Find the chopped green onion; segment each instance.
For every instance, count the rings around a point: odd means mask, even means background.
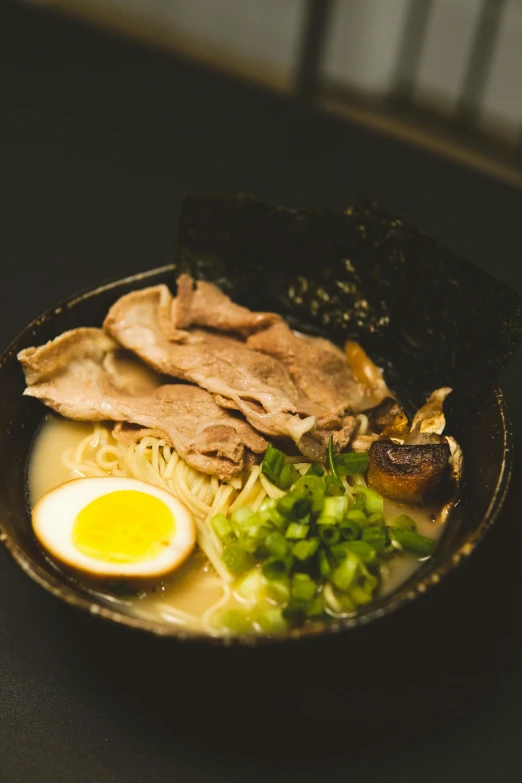
[[[344,519],[340,524],[340,532],[342,537],[347,540],[354,540],[358,539],[361,535],[361,525],[357,522],[353,520],[349,519]]]
[[[436,541],[427,537],[418,534],[414,532],[391,526],[388,529],[391,541],[394,546],[412,553],[425,556],[431,555],[436,547]]]
[[[333,477],[339,481],[340,478],[337,469],[334,452],[334,446],[333,435],[330,435],[328,443],[328,460],[330,471]]]
[[[230,519],[231,523],[234,528],[244,528],[250,526],[251,523],[253,523],[254,512],[247,506],[242,506],[233,512]]]
[[[282,616],[289,624],[295,626],[302,625],[306,619],[306,605],[300,602],[295,601],[291,601],[282,609]]]
[[[227,568],[233,575],[238,576],[251,568],[254,564],[252,555],[244,550],[238,543],[228,543],[223,550],[222,558],[224,563]]]
[[[319,570],[322,578],[326,580],[330,578],[333,569],[332,568],[328,554],[324,549],[320,549],[318,555],[318,560]]]
[[[393,521],[392,526],[413,532],[417,532],[417,526],[414,520],[408,515],[403,514],[396,517]]]
[[[385,523],[384,517],[379,513],[374,513],[369,515],[368,520],[368,525],[375,526],[384,527]]]
[[[307,617],[313,618],[317,617],[321,617],[324,613],[324,606],[322,598],[318,596],[308,603],[306,610]]]
[[[265,587],[265,580],[261,572],[258,568],[254,568],[244,576],[243,576],[235,588],[235,592],[244,599],[253,602],[258,600],[260,591]]]
[[[219,624],[222,629],[239,635],[244,635],[252,632],[252,625],[246,614],[240,610],[234,609],[230,609],[223,612],[219,615]]]
[[[325,491],[327,496],[344,495],[345,491],[344,487],[340,479],[335,477],[332,475],[327,475],[325,478]]]
[[[305,539],[309,533],[310,527],[307,525],[301,523],[293,522],[288,527],[285,536],[288,539],[292,539],[296,540],[301,539]]]
[[[271,608],[259,613],[255,615],[255,619],[261,630],[266,634],[275,634],[284,632],[287,628],[287,624],[283,617],[281,608],[277,607],[271,607]]]
[[[371,525],[364,528],[362,532],[362,541],[370,545],[377,553],[381,554],[385,552],[389,545],[389,541],[386,527]]]
[[[366,514],[360,509],[352,508],[346,515],[346,520],[351,521],[356,523],[362,527],[366,525],[368,521]]]
[[[335,457],[335,463],[337,470],[339,476],[355,474],[363,474],[367,470],[369,461],[368,454],[364,452],[350,452],[352,453],[342,454]]]
[[[377,554],[374,548],[370,546],[367,542],[355,540],[356,541],[344,541],[331,547],[331,552],[337,562],[339,563],[351,552],[356,554],[364,563],[373,564],[377,561]]]
[[[324,467],[320,464],[314,463],[310,465],[310,466],[305,474],[306,477],[311,476],[323,476],[325,472]]]
[[[333,570],[331,579],[334,585],[343,592],[347,592],[350,587],[358,575],[360,568],[360,558],[354,553],[348,551],[345,557],[339,565]]]
[[[332,518],[336,523],[340,523],[341,521],[347,513],[348,509],[348,499],[346,495],[338,496],[326,497],[324,501],[324,505],[320,515],[317,521],[318,525],[324,524],[323,520],[327,518]]]
[[[323,508],[325,492],[325,482],[322,477],[310,475],[301,477],[296,481],[291,494],[295,494],[299,497],[308,499],[310,503],[310,511],[313,513],[319,513]]]
[[[264,576],[269,580],[277,580],[286,577],[289,573],[292,566],[293,558],[290,556],[286,556],[282,557],[270,557],[263,563],[262,570]]]
[[[359,606],[364,605],[372,601],[373,595],[373,591],[362,586],[357,584],[353,584],[350,589],[349,592],[350,597],[355,604]]]
[[[336,545],[340,538],[340,530],[338,526],[334,524],[330,524],[328,525],[322,525],[318,527],[319,536],[322,541],[329,546]]]
[[[316,552],[319,546],[319,538],[313,536],[313,538],[298,541],[292,548],[292,553],[298,560],[303,561],[309,560]]]
[[[357,485],[356,488],[358,492],[364,494],[364,508],[369,515],[376,513],[383,514],[383,499],[381,495],[367,487],[361,485]]]
[[[271,533],[271,528],[265,525],[255,525],[246,531],[240,538],[241,544],[246,551],[253,554],[262,546],[263,546],[266,539]]]
[[[284,536],[279,531],[274,531],[267,536],[264,542],[264,545],[271,556],[282,557],[288,553],[288,544]]]
[[[213,517],[210,521],[212,528],[217,536],[221,541],[225,542],[229,539],[234,537],[234,533],[230,522],[222,512]]]
[[[307,602],[312,600],[315,596],[317,591],[317,586],[308,574],[301,573],[297,573],[293,575],[291,589],[293,599],[299,601]]]
[[[296,469],[293,464],[289,463],[284,466],[281,472],[278,485],[281,489],[286,490],[290,488],[300,476],[299,472]]]
[[[364,495],[360,494],[359,494],[355,496],[354,501],[352,508],[353,511],[363,511],[364,513],[365,505],[365,499]]]
[[[276,580],[266,581],[265,590],[267,597],[280,604],[286,604],[290,599],[290,580],[287,576]]]
[[[284,454],[269,443],[265,452],[261,466],[262,473],[273,483],[278,486],[280,477],[283,467],[285,456]]]
[[[308,498],[300,496],[293,491],[278,500],[277,510],[288,520],[296,520],[302,518],[310,511],[311,503]]]

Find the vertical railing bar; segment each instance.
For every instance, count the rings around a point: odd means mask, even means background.
[[[457,120],[467,126],[472,126],[477,122],[498,38],[505,0],[483,0],[478,23],[468,62],[462,90],[455,114]]]
[[[414,92],[417,76],[428,29],[433,0],[410,0],[410,4],[399,50],[391,92],[392,97],[405,101],[410,100]]]
[[[295,92],[301,99],[310,100],[317,94],[321,77],[321,69],[326,38],[335,0],[307,0],[303,30],[299,51],[295,79]]]

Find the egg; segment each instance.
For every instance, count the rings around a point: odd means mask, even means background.
[[[69,567],[97,578],[159,578],[174,570],[183,563],[193,549],[196,541],[196,528],[192,515],[180,501],[167,491],[134,479],[113,477],[76,479],[60,485],[43,495],[33,508],[32,515],[33,530],[39,542],[56,560]]]

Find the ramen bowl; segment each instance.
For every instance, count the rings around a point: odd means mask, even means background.
[[[415,600],[438,583],[471,554],[498,516],[507,491],[511,472],[513,447],[512,436],[501,391],[495,385],[487,386],[471,398],[460,395],[457,387],[447,414],[447,429],[461,445],[465,457],[464,468],[458,501],[451,510],[438,546],[432,557],[422,563],[416,573],[393,592],[381,597],[354,615],[332,620],[319,629],[306,629],[290,636],[211,636],[181,629],[175,625],[136,617],[124,604],[115,605],[87,584],[62,571],[47,557],[33,535],[28,484],[28,460],[34,440],[46,412],[38,401],[23,396],[25,385],[23,373],[17,360],[17,352],[30,345],[40,345],[66,330],[81,326],[99,326],[111,305],[121,296],[131,291],[162,283],[173,287],[181,267],[172,265],[109,283],[73,297],[39,317],[16,338],[0,359],[0,387],[2,391],[2,426],[0,432],[0,469],[2,477],[2,490],[0,498],[0,539],[16,562],[28,576],[59,599],[75,607],[110,621],[149,633],[208,644],[235,644],[256,645],[300,638],[305,635],[338,633],[376,620]],[[239,302],[255,304],[261,284],[254,272],[249,280],[243,277],[235,293]],[[285,301],[264,288],[262,307],[271,306],[285,316]],[[273,291],[278,292],[277,280],[272,280]]]

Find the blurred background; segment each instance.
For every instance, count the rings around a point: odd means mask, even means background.
[[[522,45],[522,0],[25,0],[26,4],[45,7],[180,55],[277,91],[309,101],[324,112],[336,114],[353,123],[369,127],[485,171],[512,183],[522,184]]]

